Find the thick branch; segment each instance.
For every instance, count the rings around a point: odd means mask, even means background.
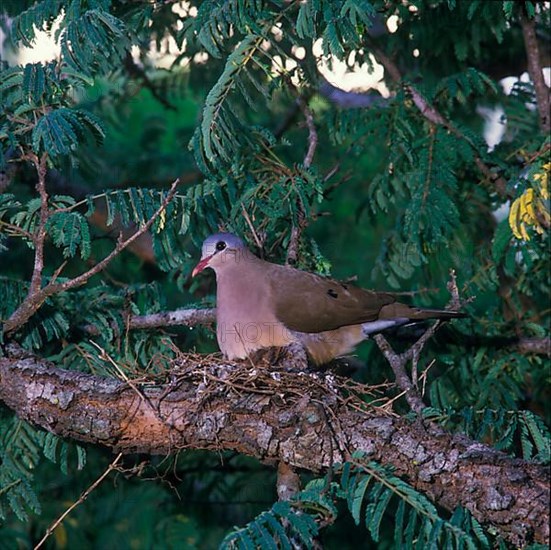
[[[550,95],[550,91],[545,82],[540,59],[539,47],[535,29],[535,20],[528,18],[526,14],[522,12],[520,18],[526,52],[529,74],[534,86],[539,114],[540,127],[547,135],[551,130]]]
[[[382,409],[367,405],[349,391],[345,397],[336,377],[322,378],[315,374],[278,372],[242,364],[209,364],[204,359],[199,365],[193,358],[183,357],[170,366],[171,382],[163,385],[130,386],[124,382],[58,369],[32,358],[0,358],[0,398],[22,418],[57,434],[80,441],[107,446],[117,452],[164,454],[187,448],[228,449],[267,461],[280,462],[317,472],[349,458],[353,451],[363,451],[372,459],[394,466],[397,473],[444,508],[452,510],[461,505],[469,509],[479,521],[489,524],[514,545],[523,546],[533,540],[544,544],[549,542],[549,473],[547,468],[510,457],[464,437],[451,435],[436,427],[394,416]]]
[[[309,168],[311,166],[318,142],[318,136],[314,121],[312,112],[306,103],[303,99],[299,99],[305,118],[306,123],[308,130],[308,147],[307,152],[304,159],[303,164],[305,168]]]

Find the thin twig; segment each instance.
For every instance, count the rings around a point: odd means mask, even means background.
[[[314,121],[312,112],[304,100],[300,99],[300,103],[305,119],[309,134],[308,135],[308,147],[307,152],[304,158],[303,164],[307,169],[311,166],[318,142],[318,136]]]
[[[436,360],[434,358],[429,364],[423,371],[420,377],[419,378],[422,382],[422,386],[421,395],[423,398],[426,392],[426,387],[428,371],[436,364]]]
[[[303,206],[299,198],[297,200],[297,221],[292,228],[287,252],[286,265],[293,265],[297,263],[299,245],[302,232],[307,223]],[[304,158],[303,165],[307,169],[311,166],[314,157],[318,142],[318,136],[312,113],[306,102],[303,98],[299,98],[298,101],[304,115],[306,124],[308,129],[308,146],[306,154]]]
[[[128,52],[124,61],[124,65],[130,77],[141,79],[145,87],[149,90],[153,97],[159,101],[166,109],[173,111],[177,111],[177,108],[165,97],[159,93],[158,89],[150,79],[144,69],[135,63],[131,53]]]
[[[242,203],[242,212],[246,222],[250,229],[256,244],[258,248],[260,253],[262,254],[263,249],[263,245],[259,237],[247,211],[244,205]]]
[[[62,522],[72,510],[82,503],[99,485],[109,474],[112,471],[116,468],[119,461],[124,454],[120,452],[117,456],[99,478],[82,493],[78,500],[67,509],[63,513],[59,518],[52,523],[41,540],[37,544],[34,548],[34,550],[38,550],[53,532]]]
[[[507,183],[503,177],[493,171],[482,159],[478,153],[478,149],[475,143],[458,129],[436,109],[436,107],[430,104],[412,84],[405,84],[404,86],[411,96],[414,104],[425,118],[433,124],[444,126],[459,139],[469,144],[474,151],[474,156],[475,164],[479,170],[489,182],[493,184],[496,190],[501,197],[507,197]],[[393,80],[397,83],[402,82],[402,76],[395,62],[381,50],[376,47],[372,47],[372,51],[374,55],[380,62]]]
[[[36,188],[40,197],[40,208],[38,228],[33,237],[33,241],[35,252],[33,271],[28,295],[36,294],[40,289],[42,285],[42,274],[44,266],[44,245],[47,232],[46,227],[49,218],[48,203],[48,195],[45,182],[47,166],[47,155],[43,154],[39,161],[37,156],[33,154],[30,157],[36,169],[38,177]]]
[[[29,232],[13,224],[0,220],[0,227],[5,228],[5,234],[12,236],[21,236],[31,241],[33,240],[33,235]],[[1,188],[0,193],[2,193]]]
[[[414,344],[401,354],[396,353],[382,334],[375,335],[374,339],[383,354],[389,363],[394,373],[397,386],[405,392],[405,397],[412,410],[419,413],[425,406],[420,392],[419,394],[418,383],[419,378],[417,368],[421,353],[428,340],[435,334],[442,324],[442,320],[438,320],[428,328]],[[447,288],[450,293],[451,297],[447,307],[451,310],[456,311],[461,308],[461,304],[455,271],[454,269],[450,269],[450,280],[447,285]],[[411,362],[411,377],[407,374],[406,367],[408,362]],[[426,378],[423,382],[423,395],[426,382]],[[426,376],[426,369],[422,376]]]
[[[167,195],[159,207],[149,220],[128,239],[123,240],[120,236],[114,250],[105,258],[88,271],[75,278],[58,285],[59,287],[56,291],[63,291],[80,286],[87,282],[90,278],[100,272],[122,251],[135,241],[143,234],[147,232],[156,220],[162,213],[175,196],[179,181],[178,177],[172,184]]]

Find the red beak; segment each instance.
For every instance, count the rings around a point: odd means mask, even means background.
[[[208,266],[208,264],[213,255],[211,255],[207,257],[200,260],[199,262],[195,267],[192,272],[192,277],[194,277]]]

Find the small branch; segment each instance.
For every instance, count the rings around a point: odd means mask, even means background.
[[[529,19],[524,10],[521,10],[520,20],[526,52],[529,75],[534,86],[539,114],[539,121],[541,130],[547,135],[551,130],[550,95],[550,90],[545,81],[540,60],[540,55],[538,42],[536,34],[534,19]]]
[[[422,396],[418,389],[418,376],[417,367],[422,350],[428,341],[442,325],[442,321],[438,320],[431,325],[413,345],[404,352],[400,354],[396,353],[382,334],[378,334],[373,338],[389,363],[394,373],[397,385],[404,393],[407,402],[411,409],[418,413],[423,410],[426,406],[422,400]],[[462,305],[459,294],[455,270],[451,268],[450,273],[450,279],[447,284],[447,288],[451,296],[447,308],[456,311],[460,309]],[[409,360],[411,364],[412,373],[411,377],[407,374],[406,367]]]
[[[298,257],[298,252],[299,244],[300,240],[301,230],[298,226],[292,226],[288,249],[287,252],[286,265],[292,265],[296,264]]]
[[[128,316],[126,320],[126,328],[130,330],[135,329],[149,329],[172,326],[194,326],[200,324],[210,324],[216,321],[216,310],[212,308],[210,309],[181,309],[173,311],[162,312],[140,316]],[[83,326],[84,331],[91,335],[96,335],[100,334],[100,329],[91,323]]]
[[[34,548],[34,550],[38,550],[45,542],[53,532],[63,521],[67,517],[69,513],[86,500],[87,498],[116,467],[123,455],[123,453],[119,453],[99,478],[82,493],[78,500],[65,510],[61,516],[50,525],[43,537]]]
[[[297,223],[292,226],[290,238],[287,252],[286,265],[293,265],[297,263],[300,238],[303,230],[307,224],[303,206],[298,198],[297,201]],[[308,137],[308,148],[303,163],[304,167],[307,169],[311,166],[318,143],[318,136],[312,113],[306,102],[303,98],[299,98],[298,101],[304,115],[307,127],[309,132]]]
[[[248,225],[257,246],[260,254],[263,254],[263,244],[256,230],[244,205],[241,204],[243,216],[247,224]]]
[[[443,125],[445,126],[449,124],[444,118],[437,110],[434,106],[430,105],[417,89],[410,85],[406,87],[412,97],[413,102],[418,109],[425,118],[431,122],[436,125]]]
[[[448,120],[432,105],[425,99],[413,85],[409,84],[405,84],[405,88],[410,94],[415,105],[423,116],[430,122],[434,124],[443,126],[451,132],[459,139],[468,143],[474,151],[474,158],[476,166],[488,181],[494,185],[497,192],[504,199],[507,195],[507,183],[504,178],[495,173],[491,169],[481,158],[475,143],[454,126],[452,122]],[[372,47],[372,51],[375,56],[381,63],[392,79],[397,83],[402,82],[402,76],[397,66],[392,59],[377,47]]]
[[[176,179],[172,184],[167,195],[157,210],[145,224],[131,236],[125,240],[119,239],[113,251],[105,258],[88,271],[75,278],[58,285],[57,291],[63,291],[80,286],[87,282],[90,278],[103,270],[118,254],[135,241],[142,235],[146,233],[172,200],[176,193],[177,187],[180,179]]]
[[[457,283],[457,279],[455,269],[451,268],[449,274],[450,272],[450,279],[447,284],[447,289],[451,297],[447,307],[448,309],[456,311],[461,309],[462,305],[459,294],[459,291]]]
[[[47,157],[45,153],[40,159],[35,155],[31,155],[30,157],[36,169],[38,177],[36,188],[39,194],[41,203],[39,216],[38,229],[33,237],[33,241],[35,252],[33,271],[28,295],[36,294],[41,289],[42,283],[42,275],[44,264],[44,246],[46,235],[46,225],[49,217],[48,206],[48,195],[46,189],[45,181],[47,165]]]
[[[308,137],[308,148],[303,163],[303,164],[307,169],[311,166],[318,142],[318,136],[313,117],[312,113],[305,101],[301,98],[299,99],[301,107],[305,117],[305,119],[309,134]]]
[[[389,363],[394,373],[397,386],[403,391],[407,402],[411,409],[419,414],[426,406],[420,394],[407,373],[405,367],[409,358],[409,351],[413,350],[415,346],[419,347],[419,353],[425,343],[418,345],[419,341],[404,354],[397,354],[392,348],[386,339],[382,334],[376,334],[374,339],[383,354]]]
[[[174,197],[180,180],[176,179],[171,186],[170,190],[158,209],[146,223],[132,235],[125,240],[120,236],[114,249],[110,254],[92,268],[75,278],[61,283],[56,283],[54,278],[43,288],[30,291],[26,298],[12,314],[4,324],[4,333],[9,335],[26,323],[29,319],[42,305],[47,298],[57,293],[65,291],[83,285],[93,276],[101,272],[113,259],[142,235],[148,231],[155,221],[161,214]]]

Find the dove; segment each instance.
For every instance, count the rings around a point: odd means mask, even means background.
[[[466,316],[458,311],[417,308],[397,301],[393,293],[372,291],[288,266],[272,263],[256,257],[240,238],[231,233],[215,233],[203,242],[201,259],[193,270],[193,278],[207,267],[215,271],[217,285],[216,298],[217,339],[221,351],[229,359],[243,359],[262,349],[300,343],[314,364],[321,365],[351,352],[361,341],[386,330],[430,319],[446,320]]]

